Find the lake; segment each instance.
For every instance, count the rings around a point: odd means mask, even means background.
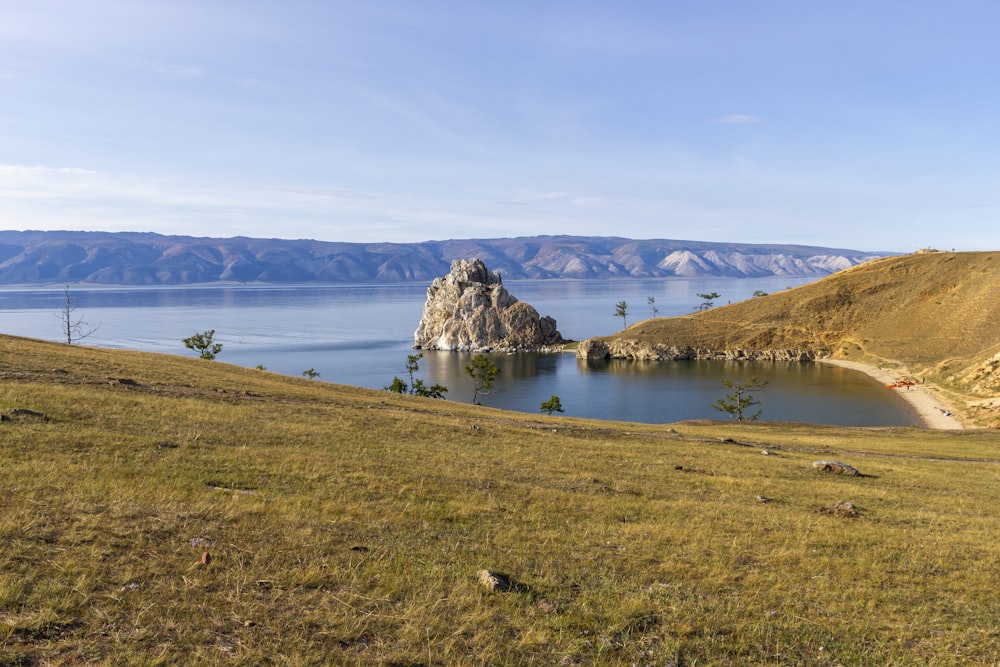
[[[391,383],[394,375],[409,381],[404,369],[426,295],[426,284],[362,285],[226,285],[159,287],[70,287],[74,317],[98,328],[83,344],[194,356],[180,341],[196,332],[215,329],[215,340],[224,346],[217,360],[297,376],[309,368],[319,373],[319,380],[379,389]],[[710,406],[727,393],[720,380],[741,381],[753,376],[770,383],[757,397],[762,403],[762,419],[870,426],[910,425],[917,422],[901,400],[877,382],[857,372],[822,364],[702,361],[675,362],[579,361],[573,354],[522,354],[492,356],[501,371],[495,390],[480,399],[483,405],[538,414],[540,403],[557,394],[568,415],[653,423],[728,416]],[[504,282],[508,292],[557,320],[562,335],[573,340],[620,331],[624,321],[615,315],[615,304],[626,300],[628,325],[654,315],[648,297],[653,297],[660,316],[686,314],[700,306],[699,293],[720,292],[716,305],[751,298],[755,291],[773,292],[808,282],[803,278],[728,279],[720,278],[649,280],[561,280]],[[65,301],[64,287],[0,287],[0,333],[58,341],[64,339],[60,317]],[[472,401],[472,384],[463,369],[469,354],[425,351],[416,377],[448,387],[447,400]]]

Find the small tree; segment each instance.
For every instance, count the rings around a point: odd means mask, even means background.
[[[652,295],[647,298],[647,302],[652,310],[653,316],[654,318],[658,316],[659,310],[655,305],[655,299]]]
[[[624,300],[616,304],[616,309],[614,315],[623,319],[623,328],[627,328],[627,312],[628,304]]]
[[[444,399],[444,394],[448,391],[447,387],[440,384],[434,384],[428,387],[424,384],[423,380],[418,378],[414,382],[411,393],[418,396],[429,398]]]
[[[413,374],[419,370],[419,362],[423,357],[423,352],[407,356],[407,362],[405,368],[409,375],[410,381],[410,386],[414,387],[415,383]],[[414,393],[413,388],[410,393]]]
[[[756,377],[752,377],[746,382],[734,382],[725,378],[721,379],[722,384],[732,391],[724,397],[711,406],[717,410],[729,413],[736,421],[756,421],[761,413],[761,408],[751,415],[747,415],[746,411],[753,406],[761,404],[750,393],[761,391],[768,385],[767,381],[758,381]]]
[[[421,378],[415,378],[414,374],[419,370],[419,361],[424,357],[422,353],[408,355],[405,369],[409,376],[410,384],[395,376],[392,383],[383,389],[392,392],[402,394],[406,393],[423,397],[444,399],[444,394],[449,390],[444,385],[434,384],[428,387]]]
[[[552,395],[550,399],[541,403],[540,411],[550,415],[554,412],[564,412],[560,399],[557,395]]]
[[[473,404],[478,405],[478,396],[480,393],[485,394],[489,394],[495,383],[496,378],[500,371],[498,367],[484,354],[476,353],[465,367],[465,371],[472,379],[474,383],[474,389]]]
[[[302,372],[302,376],[308,379],[315,379],[320,377],[320,373],[313,368],[310,368]]]
[[[222,343],[217,343],[213,342],[215,330],[213,329],[201,333],[197,333],[189,337],[181,340],[187,348],[199,352],[199,358],[213,360],[222,349]]]
[[[714,301],[722,296],[716,292],[712,292],[710,293],[696,293],[697,296],[703,299],[703,303],[699,305],[699,310],[706,310],[714,307]]]
[[[408,384],[397,376],[395,376],[392,383],[388,386],[384,387],[384,390],[395,393],[402,394],[408,393],[409,389]]]
[[[752,296],[755,298],[760,297],[768,296],[768,292],[759,289],[754,291]]]
[[[65,302],[61,311],[58,315],[61,321],[62,327],[62,333],[65,335],[66,343],[70,344],[88,337],[94,333],[99,327],[99,325],[93,327],[89,324],[81,319],[75,319],[74,314],[76,307],[72,300],[68,283],[65,288]]]

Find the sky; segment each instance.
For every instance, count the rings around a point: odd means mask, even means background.
[[[564,234],[753,243],[789,243],[878,251],[910,251],[918,249],[1000,250],[1000,44],[1000,4],[994,1],[842,0],[476,1],[388,0],[0,0],[0,229],[139,231],[214,237],[241,236],[363,242],[394,242]]]

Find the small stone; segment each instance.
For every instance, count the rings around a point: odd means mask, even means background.
[[[554,613],[559,610],[559,605],[557,601],[548,598],[544,598],[537,603],[536,607],[541,611],[548,614]]]
[[[510,589],[511,585],[510,579],[503,574],[483,569],[478,571],[477,575],[479,583],[488,590],[493,591],[505,591]]]
[[[26,418],[47,419],[43,413],[28,409],[21,408],[17,408],[10,411],[9,416],[13,418]]]
[[[814,468],[821,471],[836,474],[844,474],[854,476],[860,476],[859,471],[850,465],[838,461],[822,460],[818,460],[813,463]]]
[[[761,449],[761,454],[767,456],[767,455],[771,455],[771,453],[769,450],[765,449],[763,449],[762,451]]]
[[[212,560],[211,554],[206,550],[202,555],[200,561],[201,564],[206,565],[210,564]]]
[[[832,515],[843,518],[854,518],[859,516],[859,511],[854,503],[847,501],[840,501],[834,505],[823,508],[824,513],[832,514]]]

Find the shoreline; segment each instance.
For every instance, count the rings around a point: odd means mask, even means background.
[[[923,385],[917,384],[908,389],[899,388],[890,391],[897,391],[900,398],[906,402],[926,428],[933,429],[956,430],[965,428],[960,420],[949,407],[945,405],[936,397],[930,394]],[[829,359],[816,359],[817,362],[834,365],[861,372],[885,385],[893,384],[898,378],[899,374],[870,365],[852,361]]]

